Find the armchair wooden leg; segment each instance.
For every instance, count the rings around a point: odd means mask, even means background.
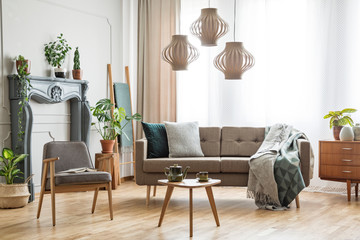
[[[93,202],[92,209],[92,213],[94,213],[97,199],[98,194],[99,190],[99,188],[96,188],[94,194]]]
[[[300,208],[300,206],[299,195],[297,195],[295,199],[296,203],[296,207],[299,208]]]
[[[112,182],[109,182],[107,189],[108,191],[108,197],[109,205],[110,215],[110,219],[113,220],[113,213],[112,198]]]
[[[157,196],[156,195],[156,190],[157,186],[155,184],[153,191],[153,197]]]
[[[47,174],[48,165],[47,161],[44,165],[43,170],[43,175],[42,175],[43,177],[41,185],[41,189],[39,201],[37,215],[37,220],[40,216],[43,200],[45,189]]]
[[[57,225],[56,224],[56,220],[55,203],[55,170],[54,162],[51,162],[50,165],[50,176],[51,194],[51,202],[52,214],[52,218],[53,226]]]
[[[150,196],[151,189],[151,185],[147,185],[146,200],[146,206],[150,205],[149,204]]]

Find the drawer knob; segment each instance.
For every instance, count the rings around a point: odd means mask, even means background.
[[[351,148],[341,148],[344,150],[348,150],[348,151],[353,149]]]
[[[351,173],[351,171],[341,171],[344,173]]]
[[[343,162],[352,162],[352,160],[350,159],[342,159]]]

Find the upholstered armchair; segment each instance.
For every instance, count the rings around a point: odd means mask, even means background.
[[[95,190],[94,195],[92,209],[92,213],[94,213],[99,188],[106,188],[108,192],[108,197],[110,213],[110,219],[113,219],[112,199],[111,180],[110,169],[108,172],[102,171],[96,171],[72,173],[68,173],[62,172],[69,169],[80,168],[88,168],[93,169],[93,166],[87,146],[84,142],[55,141],[44,144],[43,155],[43,167],[41,189],[37,215],[38,219],[40,216],[44,194],[51,194],[52,221],[54,227],[56,223],[55,204],[55,193],[59,193],[70,192]],[[104,159],[100,159],[100,164],[99,169],[103,170],[102,166],[106,165],[110,167],[110,164],[102,164],[102,161],[106,161],[105,157]]]

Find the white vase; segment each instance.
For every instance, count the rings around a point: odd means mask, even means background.
[[[341,141],[353,141],[354,139],[354,133],[352,128],[348,126],[344,126],[341,130],[339,136]]]
[[[354,139],[356,141],[360,141],[360,125],[358,122],[354,127],[353,125]]]

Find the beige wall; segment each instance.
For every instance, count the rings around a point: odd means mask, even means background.
[[[63,65],[68,71],[72,69],[73,50],[79,45],[81,67],[84,72],[84,79],[89,81],[88,99],[91,105],[101,98],[108,97],[107,70],[107,64],[112,62],[112,72],[114,81],[123,81],[124,71],[124,66],[129,64],[131,71],[137,69],[133,58],[135,49],[131,39],[136,39],[136,22],[131,21],[136,18],[137,1],[125,0],[64,0],[60,1],[52,0],[2,0],[2,36],[1,41],[2,50],[0,88],[0,147],[11,147],[10,126],[10,119],[7,75],[12,74],[14,70],[12,58],[20,54],[32,61],[31,74],[37,76],[50,76],[50,66],[45,60],[43,49],[45,43],[54,40],[59,33],[63,33],[73,49]],[[42,149],[44,143],[54,140],[69,140],[70,113],[69,102],[49,105],[41,104],[31,101],[34,117],[34,122],[32,136],[32,155],[34,178],[35,185],[38,191],[40,184]],[[90,151],[92,156],[100,151],[99,136],[96,131],[92,128],[90,140]],[[131,170],[129,169],[121,175],[131,175]],[[131,72],[131,77],[135,80],[135,75]]]

